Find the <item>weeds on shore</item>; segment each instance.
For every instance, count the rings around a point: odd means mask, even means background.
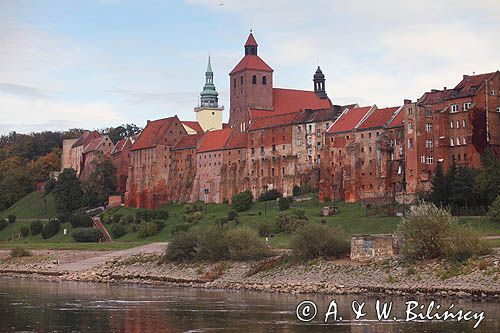
[[[18,246],[11,249],[10,254],[11,257],[27,257],[32,255],[30,251],[29,252],[26,248],[19,246]]]

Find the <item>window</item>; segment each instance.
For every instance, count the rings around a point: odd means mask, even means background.
[[[319,129],[317,129],[317,133],[316,134],[317,136],[321,136],[321,130]]]
[[[433,156],[427,156],[426,161],[427,164],[433,164]]]
[[[456,127],[457,129],[460,128],[460,123],[457,119],[456,123]]]
[[[240,78],[240,83],[242,86],[244,81],[242,80],[244,80],[242,75]]]
[[[456,139],[456,145],[459,146],[460,144],[460,139],[458,136]]]
[[[451,106],[451,113],[454,113],[458,112],[459,105],[458,104],[454,104],[452,105]]]
[[[300,146],[301,144],[301,139],[297,139],[297,145]]]
[[[253,75],[252,78],[252,84],[256,84],[257,83],[257,79],[256,75]]]
[[[453,123],[454,122],[450,121],[450,128],[453,129],[454,128]]]
[[[432,123],[426,123],[425,128],[426,132],[432,132]]]
[[[467,144],[466,139],[466,137],[463,137],[462,140],[462,144],[465,145]]]
[[[420,161],[423,165],[425,163],[426,159],[425,155],[421,155],[420,157]]]
[[[497,106],[496,108],[496,112],[500,113],[500,106]]]
[[[491,90],[491,92],[490,92],[492,96],[496,96],[497,92],[495,90]]]
[[[462,123],[462,127],[465,128],[466,128],[466,120],[463,120]]]
[[[427,117],[431,117],[432,115],[432,108],[426,108],[425,112],[425,116]]]
[[[267,78],[268,77],[264,76],[262,78],[262,85],[266,85],[267,83]]]
[[[412,149],[413,145],[413,139],[409,139],[408,142],[408,149]]]
[[[328,129],[329,127],[329,123],[328,121],[325,125],[325,129]]]
[[[450,138],[450,146],[454,146],[454,139],[452,138]]]
[[[413,124],[414,123],[410,122],[408,124],[408,130],[411,131],[413,130]]]
[[[260,151],[263,155],[264,151],[264,146],[261,146],[260,149]]]
[[[412,111],[413,111],[411,107],[409,108],[408,109],[408,115],[412,115]]]
[[[468,103],[463,103],[463,111],[465,111],[469,110],[471,106],[471,102],[466,102]]]
[[[312,138],[313,137],[309,136],[307,138],[307,144],[310,145],[312,144]]]
[[[254,155],[255,154],[255,150],[252,146],[251,151],[251,155]]]
[[[276,150],[276,146],[274,143],[272,146],[272,151],[275,152]]]
[[[274,178],[275,174],[275,170],[273,167],[271,170],[271,174]]]
[[[425,147],[431,149],[433,148],[433,140],[431,139],[427,139],[425,143]]]
[[[233,81],[233,86],[236,87],[236,78],[234,78]]]

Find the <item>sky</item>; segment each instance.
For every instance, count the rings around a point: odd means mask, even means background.
[[[229,100],[229,73],[244,54],[243,46],[251,28],[259,45],[259,54],[274,70],[274,87],[313,90],[312,76],[319,64],[326,76],[327,93],[335,104],[376,105],[380,107],[401,105],[404,99],[418,99],[425,91],[455,86],[465,74],[492,72],[500,69],[500,0],[420,0],[416,2],[397,1],[275,0],[194,0],[180,1],[138,0],[53,0],[0,0],[0,134],[74,128],[98,129],[128,123],[144,126],[147,121],[177,114],[183,120],[195,120],[193,109],[198,103],[208,56],[211,56],[220,103],[226,107],[224,119],[228,120]]]

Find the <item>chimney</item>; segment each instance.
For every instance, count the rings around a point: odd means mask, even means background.
[[[446,85],[443,89],[445,92],[447,89]]]
[[[404,104],[407,105],[405,104],[410,104],[413,102],[409,99],[404,99]]]

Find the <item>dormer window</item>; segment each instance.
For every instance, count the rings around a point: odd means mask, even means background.
[[[466,102],[468,103],[463,103],[463,111],[468,111],[470,108],[472,103],[470,102]]]
[[[449,112],[454,113],[458,112],[459,105],[458,104],[454,104],[452,105],[451,106],[451,111]]]

